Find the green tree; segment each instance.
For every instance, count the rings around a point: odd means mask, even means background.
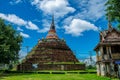
[[[0,63],[8,64],[13,63],[15,63],[18,59],[18,52],[19,52],[22,40],[22,37],[10,26],[12,25],[6,25],[4,22],[4,20],[0,19]]]
[[[107,6],[106,10],[106,14],[107,18],[110,22],[117,22],[118,23],[118,27],[120,30],[120,0],[108,0],[106,3],[106,8]]]

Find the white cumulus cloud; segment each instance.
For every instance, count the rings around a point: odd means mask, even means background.
[[[20,31],[25,31],[19,27],[17,27],[17,30]]]
[[[105,4],[107,0],[77,0],[77,3],[75,4],[78,4],[78,10],[80,10],[76,15],[76,17],[78,17],[82,19],[87,19],[88,20],[95,21],[99,19],[105,15]]]
[[[51,14],[55,13],[56,17],[61,17],[69,13],[71,13],[75,11],[75,8],[71,7],[68,2],[67,0],[32,0],[31,4],[36,6],[37,8],[41,10],[45,13],[47,14]]]
[[[9,2],[11,5],[14,5],[22,2],[22,0],[13,0]]]
[[[38,30],[39,29],[37,25],[34,24],[30,21],[28,21],[28,23],[26,27],[28,29],[34,30]]]
[[[6,15],[7,14],[0,13],[0,16],[1,18],[6,20],[12,23],[22,26],[22,25],[26,25],[27,22],[20,18],[14,14],[10,14]]]
[[[20,26],[25,26],[27,28],[25,29],[35,30],[39,30],[39,27],[30,21],[23,20],[23,19],[19,17],[14,14],[6,14],[0,13],[0,18],[1,18],[7,21]],[[21,29],[19,28],[18,28],[19,30]]]
[[[20,31],[20,35],[24,37],[25,38],[30,38],[30,36],[28,34],[21,32]]]
[[[48,31],[49,29],[49,27],[45,27],[42,29],[37,31],[40,33],[44,33]]]
[[[43,29],[40,29],[37,25],[30,21],[27,21],[19,17],[14,14],[6,14],[0,13],[0,18],[1,18],[16,25],[18,25],[17,30],[19,31],[23,31],[23,29],[21,29],[21,26],[23,26],[27,29],[32,30],[36,30],[37,32],[44,33],[48,31],[50,26],[50,23],[47,22],[47,20],[43,20],[43,24],[44,22],[43,27],[44,25]],[[25,35],[25,37],[29,37],[27,36]],[[22,33],[21,32],[21,34],[22,34]],[[24,35],[24,34],[23,33],[23,35]]]
[[[44,19],[42,21],[43,25],[42,23],[42,26],[45,26],[37,32],[41,33],[44,33],[48,31],[49,31],[50,27],[50,22],[48,20]]]
[[[65,25],[64,27],[66,35],[67,34],[72,34],[74,36],[79,36],[83,34],[81,33],[85,31],[92,30],[97,31],[98,29],[95,25],[91,23],[84,20],[78,19],[72,19],[72,20],[69,25]]]

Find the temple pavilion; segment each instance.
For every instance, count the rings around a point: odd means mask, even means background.
[[[56,32],[54,20],[54,15],[52,18],[52,22],[50,28],[50,30],[49,30],[47,35],[46,38],[44,38],[38,41],[38,42],[34,48],[30,51],[22,62],[22,63],[17,66],[17,70],[23,71],[40,70],[83,70],[85,69],[85,65],[80,63],[77,59],[73,52],[72,51],[67,45],[64,39],[60,39],[57,34]]]
[[[94,50],[96,51],[96,55],[97,61],[96,66],[97,64],[97,74],[103,76],[118,76],[118,73],[120,76],[120,31],[116,29],[111,26],[110,22],[109,21],[108,28],[109,29],[100,32],[100,40],[98,44],[97,45]]]

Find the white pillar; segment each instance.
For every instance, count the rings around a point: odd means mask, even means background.
[[[100,76],[101,74],[101,68],[99,63],[96,64],[97,70],[97,75]]]
[[[111,46],[109,46],[108,51],[109,49],[109,56],[110,54],[109,58],[111,55],[111,59],[112,57]]]
[[[102,63],[101,66],[101,76],[106,76],[106,69],[105,64]]]
[[[101,45],[100,50],[100,54],[102,60],[104,58],[103,53],[103,47]]]
[[[96,52],[96,61],[100,60],[97,58],[99,58],[98,49]]]
[[[99,62],[97,61],[99,61],[99,57],[102,56],[98,53],[99,51],[100,50],[96,50],[96,58],[97,64],[96,65],[97,71],[97,75],[100,76],[101,74],[101,67],[99,66],[101,66]]]
[[[114,69],[114,64],[111,62],[109,66],[110,71],[110,75],[114,75],[115,74]],[[112,59],[112,57],[111,46],[108,47],[109,55],[109,59],[113,60]]]
[[[107,45],[106,50],[107,51],[106,54],[107,52],[106,56],[107,60],[111,58],[110,57],[109,55],[110,55],[109,51],[109,47]]]

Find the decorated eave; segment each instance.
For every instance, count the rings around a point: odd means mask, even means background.
[[[119,34],[120,34],[120,31],[114,28],[110,25],[108,25],[108,30],[103,30],[105,31],[100,32],[100,41],[94,49],[96,51],[100,46],[104,46],[105,44],[105,46],[116,45],[120,45],[120,37],[118,38],[106,39],[109,34],[114,31]]]
[[[98,45],[94,48],[95,52],[100,46],[105,46],[116,45],[120,45],[120,41],[118,42],[106,43],[101,43],[101,42],[97,44]]]

